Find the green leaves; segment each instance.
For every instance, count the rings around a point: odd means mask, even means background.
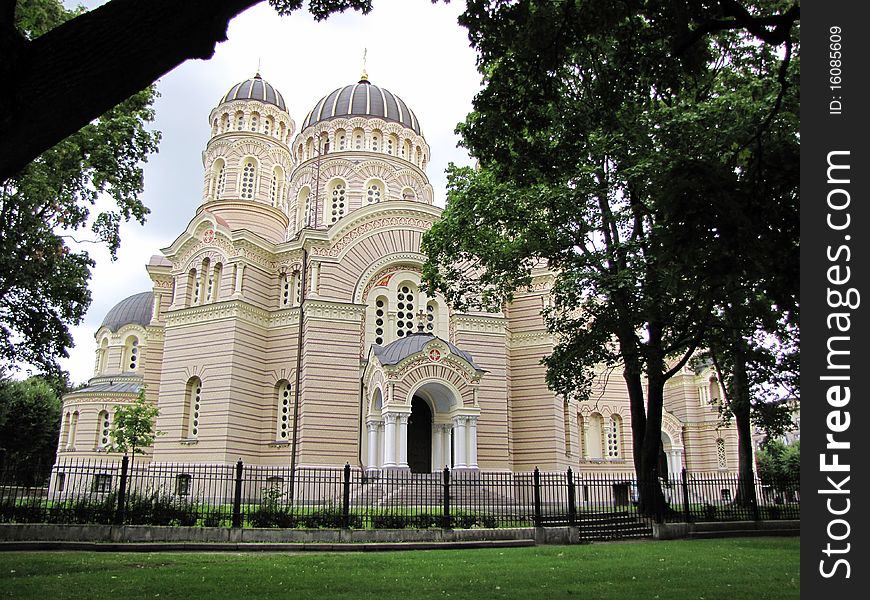
[[[67,326],[80,323],[91,299],[87,286],[93,262],[85,251],[72,251],[66,241],[87,239],[88,234],[81,231],[89,225],[98,242],[104,243],[114,258],[120,245],[119,229],[122,222],[134,219],[143,224],[148,211],[139,198],[143,188],[142,164],[157,148],[161,135],[146,128],[154,117],[152,106],[158,92],[151,86],[129,98],[41,155],[14,176],[0,183],[0,362],[9,365],[20,362],[28,363],[47,372],[57,371],[57,357],[65,356],[72,343]],[[73,13],[65,11],[60,3],[53,0],[33,0],[17,3],[17,23],[27,36],[39,35],[68,19]],[[93,216],[90,209],[102,195],[114,200],[116,209]]]
[[[126,453],[131,452],[134,456],[144,448],[152,446],[156,436],[163,433],[155,430],[155,420],[159,413],[157,406],[145,400],[144,385],[140,390],[137,398],[133,403],[116,406],[112,422],[110,434],[113,450]]]

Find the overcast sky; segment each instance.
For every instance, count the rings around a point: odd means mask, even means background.
[[[280,18],[265,1],[230,21],[227,41],[218,45],[214,57],[207,61],[188,61],[159,80],[155,127],[164,135],[158,152],[146,164],[144,203],[152,210],[145,226],[130,223],[122,227],[122,245],[116,262],[110,262],[107,252],[92,245],[85,247],[97,262],[90,285],[94,299],[82,325],[72,328],[75,346],[61,365],[70,372],[72,383],[84,382],[93,375],[95,344],[93,337],[107,311],[125,297],[152,288],[144,266],[150,257],[166,247],[182,232],[200,203],[203,173],[202,154],[209,137],[208,113],[233,84],[253,76],[259,63],[261,76],[280,90],[297,127],[320,98],[340,87],[357,81],[361,73],[363,50],[367,48],[367,69],[371,83],[384,87],[402,98],[418,117],[432,153],[427,172],[435,191],[435,205],[444,206],[446,179],[443,173],[448,163],[472,164],[465,151],[458,148],[454,128],[471,109],[471,102],[481,83],[475,68],[475,53],[469,48],[466,31],[455,22],[465,2],[431,4],[430,0],[374,0],[374,10],[366,17],[351,11],[316,24],[306,11]],[[90,7],[103,2],[85,2]]]

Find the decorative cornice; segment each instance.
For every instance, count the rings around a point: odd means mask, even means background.
[[[506,320],[504,316],[498,316],[459,314],[455,314],[453,318],[456,325],[455,332],[465,332],[484,333],[499,334],[504,335],[506,332]]]
[[[512,333],[509,337],[509,347],[513,349],[518,348],[546,346],[552,347],[555,343],[555,339],[553,335],[546,331],[538,331]]]
[[[271,315],[269,312],[249,304],[241,300],[227,300],[209,304],[168,311],[165,316],[167,328],[181,326],[194,325],[202,323],[235,319],[264,328],[268,327]]]
[[[309,299],[304,302],[305,315],[307,319],[325,320],[357,323],[361,323],[366,309],[365,305],[342,303],[323,300],[317,300]]]

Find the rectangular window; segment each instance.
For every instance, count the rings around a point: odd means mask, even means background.
[[[187,496],[190,494],[190,490],[192,477],[188,474],[180,474],[176,476],[176,495],[183,496]]]
[[[96,493],[107,493],[111,491],[111,484],[112,476],[109,474],[96,474],[93,481],[92,491]]]
[[[56,475],[56,491],[63,492],[65,488],[65,483],[66,475],[62,472],[58,472]]]

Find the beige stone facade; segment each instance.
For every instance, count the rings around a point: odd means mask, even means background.
[[[185,230],[146,265],[154,289],[119,302],[98,331],[95,375],[86,388],[66,396],[58,458],[109,457],[105,433],[116,406],[134,400],[141,385],[160,410],[156,428],[162,433],[144,459],[156,463],[185,463],[326,466],[433,471],[445,467],[499,471],[560,470],[631,473],[631,417],[620,373],[601,373],[592,402],[567,402],[546,388],[541,360],[554,345],[540,314],[549,301],[552,276],[542,270],[502,313],[466,314],[454,312],[441,295],[428,295],[420,289],[421,237],[441,215],[425,172],[430,150],[414,113],[397,97],[365,80],[328,94],[303,121],[299,133],[279,94],[258,76],[233,87],[209,116],[212,136],[205,149],[203,194]],[[662,459],[669,472],[736,470],[736,433],[721,425],[716,403],[720,387],[709,371],[685,369],[667,385]]]

